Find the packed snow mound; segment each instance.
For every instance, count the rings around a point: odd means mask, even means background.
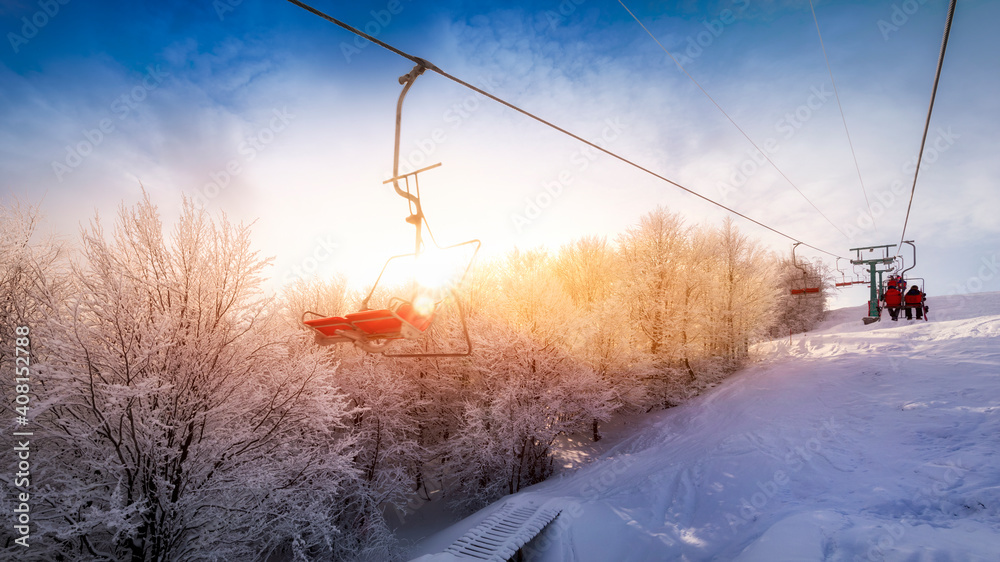
[[[930,319],[936,322],[974,318],[986,315],[1000,315],[1000,292],[960,295],[938,296],[928,295],[926,303],[930,308],[928,315]],[[870,329],[881,329],[894,328],[906,322],[901,312],[901,321],[892,322],[887,312],[883,311],[882,321],[868,326],[863,325],[861,318],[867,315],[867,305],[832,310],[828,312],[825,319],[810,333],[836,333],[866,331]]]
[[[765,561],[803,560],[996,561],[1000,545],[1000,293],[930,298],[930,321],[884,321],[864,327],[862,307],[832,311],[817,331],[759,345],[764,359],[687,404],[662,413],[657,421],[610,450],[604,457],[576,471],[530,488],[513,497],[564,498],[563,511],[537,538],[524,547],[527,559],[551,562],[626,560],[720,560]],[[497,509],[496,504],[418,544],[412,555],[438,552]]]

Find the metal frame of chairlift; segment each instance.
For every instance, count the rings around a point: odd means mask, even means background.
[[[864,279],[863,276],[868,272],[863,270],[859,273],[858,269],[859,265],[852,265],[854,270],[855,284],[866,285],[869,283],[869,279]]]
[[[882,308],[879,304],[882,300],[883,288],[882,273],[893,272],[894,268],[878,269],[879,264],[887,266],[894,264],[896,260],[896,256],[889,256],[889,248],[895,248],[897,244],[854,248],[849,250],[856,253],[856,259],[852,259],[851,263],[855,265],[863,265],[869,267],[869,277],[870,295],[868,315],[862,319],[865,325],[879,321]],[[882,257],[865,259],[861,253],[865,251],[870,253],[881,249]]]
[[[840,273],[840,281],[833,284],[837,287],[849,287],[852,285],[867,285],[868,281],[863,280],[858,272],[856,264],[854,267],[854,278],[849,280],[847,278],[847,273],[842,269],[840,269],[840,260],[845,259],[845,258],[838,257],[836,266],[835,266]]]
[[[861,280],[859,275],[856,270],[857,265],[855,268],[854,279],[850,280],[846,280],[846,272],[839,267],[839,260],[845,258],[837,257],[835,268],[841,273],[842,279],[840,282],[834,282],[837,288],[850,286],[860,284],[867,284],[867,281]]]
[[[853,280],[849,281],[846,278],[846,274],[839,266],[840,257],[836,257],[835,267],[839,273],[841,273],[842,280],[835,283],[835,287],[841,287],[850,286],[854,284]]]
[[[388,258],[371,289],[362,302],[361,311],[341,317],[331,317],[310,311],[303,312],[302,322],[316,332],[316,340],[320,345],[349,342],[369,353],[402,358],[447,357],[462,357],[471,355],[472,345],[468,330],[465,313],[457,291],[467,275],[481,246],[481,240],[475,239],[443,247],[438,245],[424,215],[420,199],[418,174],[439,167],[439,163],[405,174],[399,174],[399,162],[402,107],[405,96],[416,79],[428,67],[419,62],[409,73],[400,77],[398,82],[404,86],[397,102],[396,113],[393,176],[382,184],[392,183],[395,192],[407,200],[410,214],[405,220],[416,227],[414,253],[396,255]],[[474,250],[457,283],[448,283],[448,296],[434,302],[430,314],[422,314],[415,305],[420,288],[414,284],[413,294],[409,300],[396,297],[391,298],[386,309],[372,310],[368,305],[390,263],[401,258],[411,257],[416,261],[428,250],[421,233],[424,226],[436,250],[445,251],[467,246],[474,246]],[[415,340],[422,339],[442,304],[450,297],[454,300],[459,313],[465,344],[465,351],[455,352],[388,353],[385,351],[394,340],[404,339]],[[319,319],[306,320],[306,315],[313,315]],[[411,176],[414,183],[414,189],[409,188]],[[400,187],[401,180],[406,189]]]
[[[793,246],[792,251],[792,262],[794,266],[802,271],[802,275],[801,288],[797,289],[794,288],[790,290],[790,294],[794,295],[817,294],[821,292],[821,286],[810,286],[807,281],[808,271],[803,267],[798,264],[795,254],[795,248],[802,243],[797,241]]]
[[[906,295],[902,294],[902,302],[899,310],[924,308],[926,304],[923,298],[925,291],[925,278],[914,277],[907,279],[905,273],[916,266],[916,249],[913,240],[904,240],[903,243],[911,246],[913,259],[912,265],[902,270],[899,274],[904,281],[919,281],[919,286],[921,294],[920,302],[907,302]],[[926,320],[926,310],[921,310],[922,316]],[[901,262],[905,267],[905,259],[900,255]]]

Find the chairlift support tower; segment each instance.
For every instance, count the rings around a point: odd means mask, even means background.
[[[869,267],[869,275],[870,295],[868,316],[862,319],[866,325],[880,320],[880,310],[878,305],[880,298],[880,291],[882,284],[882,273],[890,271],[889,267],[879,270],[878,265],[890,266],[896,261],[895,256],[890,256],[890,248],[895,248],[896,244],[853,248],[850,252],[856,252],[856,259],[852,259],[851,263],[855,265],[863,265]],[[871,253],[880,250],[881,257],[865,259],[863,252]]]

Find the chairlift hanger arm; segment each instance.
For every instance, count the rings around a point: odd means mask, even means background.
[[[793,244],[792,253],[792,261],[794,266],[799,269],[803,272],[803,276],[807,275],[807,271],[804,267],[799,265],[796,258],[795,251],[796,247],[803,243],[797,242]]]
[[[906,240],[902,242],[909,245],[910,245],[912,249],[913,260],[912,265],[908,268],[904,269],[900,274],[901,275],[905,274],[909,270],[914,268],[916,264],[916,252],[915,245],[912,240]]]
[[[422,206],[418,195],[411,194],[408,188],[405,192],[399,185],[399,168],[402,110],[404,100],[406,95],[418,76],[419,76],[429,67],[429,63],[418,58],[416,64],[409,73],[400,77],[399,82],[403,87],[397,102],[396,111],[393,168],[393,178],[391,179],[395,192],[406,199],[410,206],[411,216],[406,220],[414,225],[416,232],[415,253],[419,254],[422,246],[421,233],[423,218]]]
[[[400,77],[399,82],[403,87],[397,102],[396,111],[394,149],[393,172],[392,184],[395,190],[399,195],[407,199],[416,205],[419,212],[419,199],[415,196],[401,189],[398,184],[399,175],[399,165],[402,111],[403,104],[405,97],[417,78],[427,69],[427,64],[422,61],[417,63],[409,73]]]

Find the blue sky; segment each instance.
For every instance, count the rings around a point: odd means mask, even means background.
[[[97,212],[108,219],[122,200],[131,205],[140,197],[140,181],[169,221],[178,214],[182,195],[235,220],[254,222],[256,245],[275,260],[274,279],[347,271],[361,284],[371,279],[384,257],[410,249],[412,228],[404,223],[405,203],[381,182],[390,176],[397,79],[412,64],[284,1],[122,3],[4,0],[0,10],[0,194],[41,203],[51,228],[70,237]],[[874,229],[864,218],[867,210],[807,1],[625,2],[822,214],[771,167],[616,1],[590,0],[539,2],[316,2],[314,6],[405,50],[690,188],[814,245],[846,256],[850,247],[898,242],[948,5],[945,0],[815,1],[816,10],[870,202],[877,213]],[[659,204],[684,214],[690,224],[719,223],[725,212],[428,72],[417,80],[405,104],[402,146],[406,171],[440,161],[445,165],[421,176],[426,211],[440,243],[480,237],[488,254],[542,245],[554,248],[582,235],[615,236]],[[999,289],[1000,191],[998,69],[1000,2],[962,0],[958,6],[925,156],[906,236],[917,241],[928,294]],[[740,220],[736,224],[777,251],[787,252],[791,242]],[[837,303],[861,303],[867,297],[855,288]]]

